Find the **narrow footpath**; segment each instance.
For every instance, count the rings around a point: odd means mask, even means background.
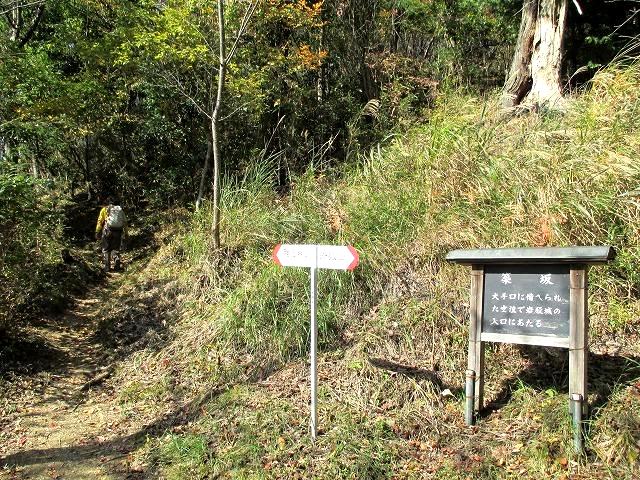
[[[61,316],[45,320],[38,326],[29,327],[29,339],[37,339],[49,362],[32,375],[15,376],[3,380],[3,393],[9,391],[9,402],[5,402],[5,414],[0,420],[0,479],[109,479],[142,478],[128,459],[129,453],[140,440],[138,435],[128,433],[137,430],[136,426],[120,420],[124,418],[108,381],[112,366],[104,346],[99,343],[95,336],[100,318],[101,299],[115,291],[118,283],[117,275],[110,275],[104,284],[92,288]]]

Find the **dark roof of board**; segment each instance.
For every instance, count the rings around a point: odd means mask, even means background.
[[[566,263],[582,264],[605,263],[615,258],[615,249],[610,246],[574,246],[570,247],[553,247],[519,248],[454,250],[447,254],[446,260],[455,263],[480,265],[485,264],[509,264],[532,263]]]

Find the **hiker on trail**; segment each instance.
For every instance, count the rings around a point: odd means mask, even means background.
[[[121,268],[120,251],[123,247],[124,241],[127,236],[127,220],[123,209],[113,197],[107,197],[107,205],[102,208],[99,215],[96,228],[96,240],[101,240],[101,243],[105,272],[109,271],[111,267],[111,259],[113,258],[115,271]]]

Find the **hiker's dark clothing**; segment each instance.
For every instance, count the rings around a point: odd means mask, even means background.
[[[114,262],[114,269],[119,270],[121,265],[120,256],[120,251],[122,247],[123,235],[126,237],[127,233],[127,226],[126,215],[124,218],[124,223],[123,228],[108,227],[107,222],[109,208],[113,208],[113,204],[101,209],[96,227],[96,237],[100,239],[103,257],[104,267],[104,271],[110,271],[112,258]]]
[[[105,252],[113,251],[117,251],[121,249],[122,240],[122,236],[123,232],[122,229],[116,229],[105,227],[103,230],[101,240],[102,251]]]

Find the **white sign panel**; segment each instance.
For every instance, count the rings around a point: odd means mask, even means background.
[[[279,244],[274,248],[272,256],[276,264],[283,266],[345,270],[352,270],[358,265],[359,259],[358,252],[351,246],[319,245],[293,244]]]

